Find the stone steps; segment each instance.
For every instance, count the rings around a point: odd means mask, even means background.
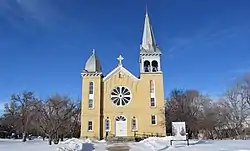
[[[130,142],[134,141],[134,137],[109,137],[111,138],[107,138],[107,140],[106,140],[108,144],[119,143],[123,143]]]
[[[124,144],[115,144],[111,145],[105,148],[109,151],[129,151],[130,149],[130,147],[128,145]]]

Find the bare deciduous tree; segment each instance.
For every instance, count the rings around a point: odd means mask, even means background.
[[[19,128],[21,129],[19,129],[22,133],[23,138],[22,141],[26,142],[27,132],[28,128],[31,123],[32,119],[34,116],[35,115],[33,111],[34,111],[34,104],[35,104],[37,100],[35,97],[33,92],[24,92],[21,94],[14,94],[11,96],[11,100],[10,104],[6,104],[5,107],[6,114],[10,116],[8,117],[13,119],[11,120],[15,120],[13,124],[12,124],[16,129]]]
[[[238,85],[237,83],[237,85],[227,92],[227,93],[224,99],[223,104],[226,110],[225,109],[225,114],[228,122],[227,124],[227,128],[229,128],[233,129],[237,137],[243,136],[242,135],[242,134],[244,127],[245,126],[247,117],[250,115],[250,112],[248,104],[248,95],[246,90],[242,88],[242,85]]]
[[[245,74],[237,80],[236,79],[236,83],[235,85],[236,89],[240,90],[242,94],[242,99],[243,97],[250,107],[250,73],[247,74]]]
[[[2,125],[6,127],[11,131],[8,131],[12,133],[15,130],[17,130],[19,126],[17,122],[19,117],[19,108],[15,100],[11,99],[10,102],[5,104],[4,107],[5,108],[3,116],[1,122],[2,120]]]
[[[49,143],[50,145],[53,139],[55,143],[58,143],[59,139],[59,135],[64,136],[65,128],[68,128],[71,123],[71,121],[72,117],[76,114],[75,110],[76,106],[68,97],[62,97],[58,95],[55,96],[51,97],[46,100],[45,103],[40,102],[40,103],[36,105],[36,107],[39,113],[37,120],[41,129],[49,138]]]
[[[191,135],[197,135],[198,132],[201,125],[202,112],[203,112],[204,105],[206,101],[206,97],[202,96],[198,91],[194,90],[186,90],[186,91],[175,89],[175,90],[171,92],[169,99],[166,103],[165,110],[166,121],[167,125],[168,131],[171,131],[170,126],[171,128],[171,122],[178,121],[185,121],[187,125],[187,132]]]

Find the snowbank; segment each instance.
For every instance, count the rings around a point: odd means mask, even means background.
[[[130,145],[131,147],[131,151],[145,151],[146,148],[148,150],[146,151],[151,151],[162,150],[167,149],[169,147],[170,141],[173,138],[170,136],[166,136],[168,137],[150,137],[137,143],[134,143]]]
[[[60,147],[57,148],[57,151],[92,151],[94,149],[94,145],[90,139],[80,140],[82,139],[71,138],[73,139],[69,139],[64,142],[62,142],[60,143]]]
[[[176,144],[178,146],[186,146],[186,142],[173,142],[173,146],[170,146],[170,140],[173,140],[173,136],[168,136],[166,137],[150,137],[137,143],[134,143],[130,145],[131,149],[131,151],[145,151],[146,148],[148,150],[146,151],[151,151],[164,150],[168,148],[175,148]],[[200,140],[190,140],[190,145],[198,144],[202,141]]]
[[[160,138],[152,137],[137,143],[133,143],[111,144],[115,147],[129,147],[131,151],[182,151],[186,150],[191,151],[201,151],[199,150],[206,151],[250,151],[250,140],[209,140],[205,141],[205,140],[200,141],[194,140],[190,140],[190,146],[186,146],[186,142],[175,142],[175,145],[172,147],[169,146],[169,141],[172,139],[168,137]],[[88,139],[84,140],[75,139],[71,139],[64,141],[66,142],[61,142],[57,145],[48,145],[48,141],[43,141],[40,139],[31,140],[24,143],[20,140],[4,139],[0,139],[0,151],[54,151],[58,150],[63,151],[105,151],[109,145],[103,141],[92,141]]]

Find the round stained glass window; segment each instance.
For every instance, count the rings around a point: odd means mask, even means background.
[[[119,86],[117,87],[116,87],[112,90],[111,95],[111,101],[117,106],[124,106],[128,104],[132,99],[132,95],[131,91],[127,88],[123,86]]]

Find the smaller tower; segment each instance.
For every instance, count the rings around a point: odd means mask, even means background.
[[[81,137],[94,137],[98,136],[102,137],[102,118],[103,114],[102,103],[102,70],[100,62],[97,56],[96,55],[95,50],[93,50],[92,54],[88,59],[85,65],[85,67],[82,73],[81,72],[82,78],[82,91],[81,122]]]
[[[149,17],[147,9],[146,8],[146,13],[145,17],[144,28],[143,34],[142,43],[140,46],[140,72],[143,73],[150,73],[161,72],[160,60],[161,52],[159,48],[156,43],[152,27],[150,23]]]

